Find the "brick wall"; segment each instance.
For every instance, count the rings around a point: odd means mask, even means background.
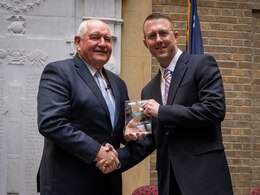
[[[214,56],[218,63],[222,74],[225,89],[227,110],[226,116],[222,126],[223,137],[232,178],[235,195],[248,195],[251,189],[260,185],[260,0],[197,0],[205,53],[208,53]],[[162,12],[170,16],[175,22],[175,29],[180,33],[179,44],[179,48],[185,51],[185,36],[187,25],[187,0],[153,0],[153,12]],[[156,183],[155,158],[156,152],[151,156],[151,183]],[[158,62],[152,57],[152,77],[157,74],[158,68]]]
[[[253,17],[252,21],[253,25],[252,33],[253,31],[252,40],[252,51],[252,85],[252,123],[251,127],[252,133],[252,177],[251,186],[260,186],[260,9],[253,11]]]

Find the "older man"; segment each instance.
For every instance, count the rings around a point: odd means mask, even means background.
[[[124,116],[124,101],[128,99],[127,89],[125,84],[118,76],[102,67],[108,62],[111,55],[112,49],[112,35],[108,25],[101,21],[95,19],[82,22],[75,38],[77,53],[72,59],[68,59],[61,61],[52,62],[46,66],[42,74],[39,86],[38,99],[38,120],[39,132],[45,137],[43,153],[39,173],[39,178],[40,194],[45,195],[122,195],[122,188],[121,173],[118,171],[108,174],[103,174],[95,165],[97,161],[104,160],[107,162],[107,169],[115,170],[119,164],[117,153],[113,148],[118,148],[123,138]]]

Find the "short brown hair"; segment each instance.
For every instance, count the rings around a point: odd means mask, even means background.
[[[173,29],[173,22],[170,17],[164,14],[160,13],[150,13],[152,14],[148,15],[143,24],[144,27],[145,22],[149,20],[160,19],[165,19],[169,21]]]

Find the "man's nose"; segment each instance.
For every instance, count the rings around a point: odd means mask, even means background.
[[[105,41],[104,37],[100,37],[99,42],[98,41],[99,45],[105,46],[106,45],[106,41]]]
[[[156,40],[155,38],[156,42],[158,42],[162,41],[162,39],[159,33],[156,33]]]

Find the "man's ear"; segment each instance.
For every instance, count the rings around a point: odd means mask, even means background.
[[[144,38],[143,42],[146,48],[148,48],[146,40]]]
[[[74,41],[77,47],[78,43],[79,45],[80,40],[81,40],[79,36],[75,36],[74,39]]]
[[[74,41],[76,48],[77,51],[80,51],[80,44],[81,38],[79,36],[75,36],[74,39]]]
[[[178,31],[174,31],[174,36],[176,40],[176,42],[177,42],[179,35]]]

